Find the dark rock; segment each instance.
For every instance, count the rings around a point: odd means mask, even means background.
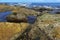
[[[13,14],[7,16],[6,18],[8,22],[27,22],[27,20],[24,14],[19,14],[14,12]]]
[[[46,11],[52,11],[54,9],[50,8],[45,8],[43,7],[39,8],[41,7],[37,7],[33,8],[33,10],[41,12]]]

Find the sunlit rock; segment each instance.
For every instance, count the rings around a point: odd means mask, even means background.
[[[14,23],[4,22],[0,22],[0,40],[10,40],[11,38],[11,40],[16,38],[17,37],[23,33],[28,27],[30,25],[27,23]],[[15,34],[16,36],[14,36]],[[17,34],[17,35],[16,35],[16,34]],[[18,35],[18,34],[19,34],[19,35]],[[14,38],[14,37],[15,37],[15,38]]]

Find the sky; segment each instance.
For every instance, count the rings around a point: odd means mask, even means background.
[[[0,0],[0,2],[22,2],[23,3],[28,2],[26,3],[33,2],[55,2],[53,3],[57,2],[58,3],[59,2],[60,4],[60,0]]]

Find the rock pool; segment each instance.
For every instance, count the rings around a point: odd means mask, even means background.
[[[5,12],[0,12],[0,22],[6,22],[7,20],[6,21],[6,16],[12,13],[11,11],[7,11]]]

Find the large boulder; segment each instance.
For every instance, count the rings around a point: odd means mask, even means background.
[[[26,16],[23,14],[11,13],[13,14],[8,15],[6,18],[8,22],[28,22],[26,20]]]
[[[40,15],[40,13],[33,10],[22,8],[21,9],[20,8],[18,12],[12,11],[14,12],[6,17],[6,18],[8,22],[27,22],[27,17],[30,16],[35,16]]]

